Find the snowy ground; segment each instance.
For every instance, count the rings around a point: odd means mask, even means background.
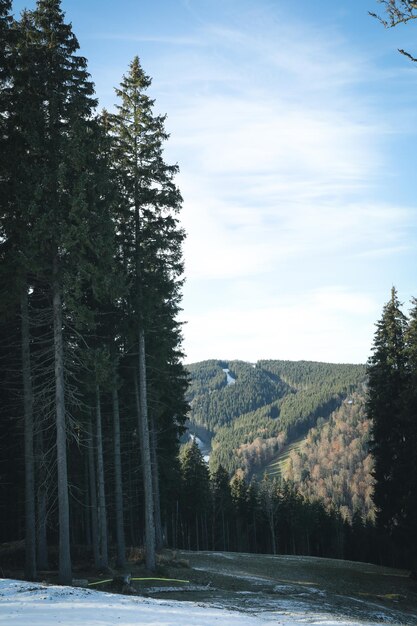
[[[65,626],[135,626],[139,625],[158,626],[210,626],[215,624],[229,626],[258,626],[270,623],[283,626],[304,626],[308,625],[333,626],[374,626],[386,623],[385,621],[371,621],[343,620],[329,614],[304,612],[297,603],[276,603],[275,611],[270,605],[265,612],[260,609],[257,614],[250,615],[235,611],[231,611],[193,602],[168,601],[136,597],[130,597],[71,587],[49,586],[37,583],[33,584],[20,581],[0,579],[0,626],[54,626],[58,624]]]
[[[0,579],[0,626],[124,626],[258,626],[272,624],[279,626],[417,626],[417,583],[410,579],[407,572],[370,564],[302,556],[279,556],[222,552],[198,552],[178,551],[173,561],[165,566],[167,580],[158,583],[141,578],[132,585],[137,595],[127,596],[107,592],[113,589],[111,581],[100,586],[101,592],[95,587],[86,588],[64,587],[6,579]],[[144,575],[134,571],[135,565],[131,563],[132,572],[139,577]],[[188,563],[190,567],[179,569],[179,563]]]

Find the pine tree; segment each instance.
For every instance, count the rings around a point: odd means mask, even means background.
[[[153,115],[153,102],[146,93],[151,81],[144,73],[136,56],[116,93],[120,99],[117,115],[110,116],[110,133],[113,140],[113,165],[117,178],[120,202],[117,217],[117,230],[119,234],[119,258],[130,289],[126,299],[128,334],[135,347],[138,395],[138,414],[145,498],[145,536],[147,567],[151,570],[155,569],[155,521],[158,517],[158,487],[155,483],[157,471],[152,475],[152,446],[157,449],[156,438],[151,445],[150,428],[156,434],[156,417],[149,415],[151,398],[156,396],[150,385],[151,368],[155,362],[160,365],[160,354],[165,354],[164,345],[168,340],[170,347],[170,363],[175,367],[174,351],[178,350],[179,334],[174,318],[178,311],[180,281],[178,277],[182,271],[181,244],[184,236],[176,218],[181,202],[181,197],[173,181],[178,168],[164,163],[162,151],[163,143],[168,137],[164,129],[164,117]]]
[[[31,49],[31,20],[27,13],[23,13],[21,23],[13,23],[8,13],[11,4],[3,2],[0,6],[0,39],[2,47],[1,56],[4,63],[0,69],[1,90],[0,95],[0,103],[1,169],[0,177],[3,202],[1,219],[6,255],[5,260],[14,275],[13,291],[19,293],[20,305],[22,397],[24,420],[25,475],[25,573],[28,579],[32,580],[36,578],[35,468],[34,449],[34,403],[30,346],[30,313],[28,289],[28,274],[30,266],[30,256],[27,252],[29,225],[27,206],[30,201],[30,186],[36,165],[31,167],[31,158],[30,137],[37,115],[33,115],[37,101],[29,102],[27,91],[31,82],[28,70],[28,66],[33,57]],[[10,306],[12,300],[10,291],[4,295]]]
[[[413,298],[412,302],[413,306],[409,315],[409,323],[405,335],[405,349],[407,361],[407,377],[406,386],[403,396],[401,419],[402,427],[402,442],[400,464],[400,477],[403,487],[402,492],[403,496],[402,505],[404,520],[404,543],[411,554],[411,565],[416,576],[417,574],[417,540],[415,532],[417,521],[417,474],[416,470],[417,464],[417,299]]]
[[[32,153],[36,150],[38,173],[34,181],[33,173],[26,186],[32,200],[25,208],[27,222],[30,226],[30,237],[27,243],[27,250],[30,255],[32,270],[50,289],[52,304],[53,332],[53,349],[55,369],[56,444],[57,454],[60,553],[60,583],[71,583],[67,451],[67,410],[66,406],[64,314],[64,306],[74,300],[74,291],[80,283],[76,277],[89,269],[82,263],[83,251],[91,245],[91,177],[94,137],[91,115],[95,102],[92,97],[93,87],[88,78],[85,59],[76,55],[78,43],[69,25],[65,23],[59,0],[39,0],[36,9],[28,17],[27,33],[30,38],[31,57],[27,57],[27,71],[30,76],[30,94],[37,119],[36,132],[28,138]]]
[[[11,112],[10,107],[10,89],[12,77],[12,69],[14,58],[12,29],[11,4],[11,0],[0,0],[0,148],[0,180],[3,202],[6,197],[4,184],[8,179],[8,163],[6,146],[7,134],[7,119]]]
[[[375,459],[374,475],[376,480],[374,499],[378,511],[377,518],[380,525],[390,532],[394,531],[402,516],[400,503],[403,491],[403,477],[401,471],[401,458],[403,447],[402,408],[402,400],[407,378],[406,367],[405,335],[407,327],[407,320],[401,309],[395,288],[393,286],[389,302],[384,306],[382,316],[377,325],[373,347],[373,353],[368,362],[369,387],[367,405],[368,416],[372,421],[371,449]]]
[[[208,514],[210,499],[210,494],[209,471],[195,440],[192,440],[184,446],[181,451],[180,458],[182,481],[182,488],[181,509],[183,524],[185,525],[187,538],[185,545],[190,549],[200,549],[203,538],[204,521]]]
[[[219,548],[223,550],[229,550],[230,521],[233,506],[229,475],[222,465],[220,465],[211,477],[212,503],[212,549],[215,550]]]
[[[279,505],[279,494],[278,483],[276,479],[272,479],[265,473],[262,480],[259,485],[259,497],[262,511],[267,521],[269,529],[271,541],[270,545],[273,554],[277,554],[277,543],[276,532],[277,516]]]

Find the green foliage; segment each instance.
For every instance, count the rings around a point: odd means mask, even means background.
[[[219,550],[239,552],[298,554],[340,558],[350,558],[354,556],[357,560],[374,561],[381,559],[378,548],[378,538],[372,525],[364,524],[360,516],[355,515],[351,524],[346,523],[336,510],[327,508],[318,500],[310,500],[300,493],[292,482],[281,482],[264,475],[261,480],[248,483],[240,470],[230,481],[226,470],[221,466],[210,475],[209,496],[207,492],[207,474],[203,469],[201,456],[194,442],[183,448],[182,457],[183,479],[181,483],[181,493],[176,511],[176,522],[168,528],[170,545],[188,549]],[[381,557],[385,563],[388,555],[384,552]],[[194,497],[195,505],[191,505]]]
[[[187,516],[192,519],[196,515],[197,515],[208,509],[209,503],[209,473],[207,465],[204,461],[200,451],[196,442],[193,440],[182,447],[180,455],[180,465],[183,483],[182,487],[182,507]]]
[[[191,379],[190,393],[191,409],[189,415],[190,427],[202,426],[213,433],[210,466],[214,472],[221,464],[232,476],[237,470],[242,470],[248,477],[262,470],[286,445],[307,432],[310,427],[314,426],[319,418],[327,418],[341,403],[348,393],[362,385],[366,367],[359,365],[329,364],[312,362],[260,361],[255,366],[242,362],[206,361],[188,366]],[[223,371],[227,366],[236,383],[227,386],[226,375]]]
[[[414,569],[417,563],[417,542],[415,536],[415,525],[417,521],[417,485],[416,474],[417,450],[416,393],[417,369],[417,340],[416,324],[417,314],[416,299],[412,301],[413,307],[408,320],[402,312],[396,290],[392,287],[391,298],[383,308],[382,317],[378,322],[374,340],[373,353],[368,362],[369,388],[367,407],[368,416],[372,420],[371,443],[371,450],[375,459],[374,475],[376,480],[374,498],[377,509],[377,521],[381,527],[391,535],[400,549],[406,548],[412,556]]]
[[[56,433],[63,442],[58,461],[68,452],[68,463],[59,462],[60,469],[67,465],[72,491],[71,535],[77,542],[88,542],[96,512],[90,501],[85,502],[79,497],[91,477],[88,498],[94,497],[94,459],[87,465],[88,441],[85,425],[94,417],[95,393],[100,388],[99,404],[103,418],[103,445],[107,496],[115,490],[113,416],[120,413],[121,462],[126,514],[130,515],[130,544],[142,539],[143,492],[141,482],[144,460],[140,458],[138,435],[138,399],[135,386],[138,368],[138,334],[146,334],[146,380],[139,397],[148,399],[149,422],[155,455],[151,462],[161,477],[162,514],[165,522],[176,506],[179,472],[178,437],[182,432],[188,406],[184,396],[188,376],[182,364],[181,325],[177,320],[182,288],[182,244],[185,235],[177,220],[182,200],[174,181],[179,166],[165,164],[162,147],[168,136],[164,128],[165,117],[153,114],[153,100],[145,93],[151,82],[135,57],[118,91],[117,115],[95,115],[94,87],[70,24],[66,23],[60,0],[38,0],[34,11],[25,11],[18,22],[10,18],[11,2],[0,1],[0,257],[2,263],[0,320],[2,365],[13,368],[13,394],[9,393],[10,379],[1,373],[0,388],[3,411],[14,418],[13,435],[15,448],[21,448],[20,425],[23,392],[20,348],[18,303],[24,286],[28,295],[30,356],[37,453],[36,487],[50,498],[43,510],[50,516],[49,527],[57,527],[56,494]],[[22,505],[21,497],[13,513],[14,527],[22,528]],[[10,465],[22,494],[23,458],[17,467]],[[112,535],[114,531],[114,499],[110,496],[107,514]],[[65,478],[60,482],[60,493],[69,493]],[[57,429],[55,422],[58,404],[61,420]],[[39,527],[48,520],[38,519]]]
[[[403,434],[400,421],[402,412],[403,395],[405,391],[407,371],[406,367],[405,336],[407,321],[401,310],[396,291],[393,287],[389,302],[384,306],[382,317],[378,322],[374,340],[373,353],[369,360],[368,367],[369,389],[367,408],[368,417],[372,420],[372,432],[371,449],[375,459],[375,474],[376,482],[374,499],[379,512],[378,519],[385,528],[391,529],[399,523],[398,515],[402,515],[400,503],[404,478],[401,465],[402,459],[401,451]]]
[[[239,468],[248,476],[262,467],[284,446],[286,438],[277,419],[271,418],[271,414],[274,415],[278,404],[273,404],[262,407],[256,411],[238,417],[229,424],[218,429],[212,441],[212,452],[210,456],[210,465],[213,470],[222,464],[232,476]]]
[[[219,362],[208,361],[188,367],[191,377],[191,406],[190,421],[195,424],[203,426],[214,433],[219,427],[231,422],[234,418],[268,404],[284,396],[288,391],[288,386],[277,377],[270,374],[257,367],[253,367],[248,363],[237,361],[229,362],[230,375],[237,381],[232,385],[226,385],[226,373],[220,373],[221,369]]]
[[[187,397],[190,402],[192,402],[194,398],[204,394],[208,391],[214,391],[219,390],[226,386],[226,376],[222,368],[222,363],[219,361],[209,360],[186,366],[190,377],[190,383],[187,392]]]

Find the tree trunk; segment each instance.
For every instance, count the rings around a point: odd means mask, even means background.
[[[100,567],[100,561],[98,543],[98,529],[97,506],[97,494],[96,479],[94,447],[94,438],[91,418],[88,423],[88,457],[89,491],[90,496],[89,503],[91,518],[91,532],[94,563],[96,567]]]
[[[96,391],[96,428],[97,450],[97,468],[98,490],[98,529],[99,551],[99,559],[101,567],[108,567],[108,549],[107,524],[105,490],[104,469],[102,434],[101,403],[100,405],[100,390],[97,384]]]
[[[92,546],[92,534],[91,525],[90,504],[89,481],[89,466],[88,453],[84,457],[84,518],[85,538],[84,540],[87,546],[91,548]],[[87,441],[87,446],[89,446],[89,441]]]
[[[195,521],[195,529],[196,545],[196,549],[198,552],[200,548],[199,545],[199,536],[198,519],[198,515],[196,512]]]
[[[49,570],[47,539],[47,512],[48,492],[47,473],[45,465],[43,432],[40,424],[38,424],[35,430],[35,452],[37,483],[36,497],[37,515],[37,528],[36,532],[37,550],[37,565],[39,570]]]
[[[33,398],[30,355],[30,337],[27,287],[26,282],[21,293],[21,330],[22,366],[24,409],[24,442],[25,464],[25,575],[28,580],[35,580],[37,572],[36,565],[36,525],[35,502],[35,472],[34,449],[33,404]]]
[[[59,583],[70,585],[72,581],[70,546],[68,478],[67,471],[67,448],[65,402],[64,363],[64,353],[62,327],[62,306],[58,274],[58,258],[56,256],[53,263],[53,282],[52,287],[53,309],[54,345],[55,379],[56,432],[57,462],[58,487],[59,531]]]
[[[274,512],[270,512],[269,518],[269,522],[271,534],[272,553],[276,556],[276,548],[275,527],[275,517],[273,513]]]
[[[39,570],[49,570],[47,539],[47,494],[46,485],[43,485],[38,487],[37,502],[37,547],[37,562]]]
[[[157,436],[153,418],[151,421],[150,436],[151,450],[152,472],[154,507],[155,533],[156,549],[161,550],[164,546],[164,541],[162,529],[161,511],[160,504],[159,475],[157,452]]]
[[[139,428],[143,470],[143,474],[145,501],[145,536],[146,566],[149,571],[154,571],[156,567],[156,552],[154,510],[154,504],[150,442],[148,416],[146,377],[145,338],[142,327],[139,331],[139,340],[138,344],[139,352],[139,416]]]
[[[116,522],[117,566],[123,568],[126,563],[126,555],[124,525],[123,502],[122,477],[120,434],[120,421],[118,393],[116,385],[116,380],[114,380],[112,393],[113,409],[114,443],[115,486],[115,502]]]
[[[38,424],[35,434],[35,443],[36,467],[38,480],[37,491],[37,562],[39,570],[49,570],[47,539],[47,514],[48,492],[47,473],[45,465],[44,450],[44,441],[42,428]]]

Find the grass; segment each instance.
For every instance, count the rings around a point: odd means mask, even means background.
[[[298,452],[307,437],[303,436],[295,440],[291,443],[283,448],[281,452],[269,463],[263,471],[273,478],[281,479],[288,466],[289,458],[292,451],[294,450]]]

